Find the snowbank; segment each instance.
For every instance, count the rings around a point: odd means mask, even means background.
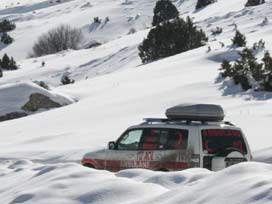
[[[73,99],[55,92],[50,90],[47,90],[41,87],[34,83],[30,82],[26,82],[24,83],[13,83],[5,85],[0,86],[0,116],[7,115],[5,114],[16,112],[25,112],[22,107],[29,101],[31,95],[34,94],[40,94],[49,98],[53,101],[61,106],[68,105],[75,101]],[[27,114],[28,114],[32,113],[28,111]]]
[[[229,203],[234,204],[247,203],[270,204],[272,200],[271,190],[272,186],[272,165],[268,165],[260,163],[247,163],[239,164],[216,173],[203,169],[193,169],[177,172],[153,172],[148,170],[136,169],[121,171],[117,173],[113,173],[105,171],[89,169],[76,164],[68,163],[64,164],[44,164],[34,163],[28,160],[19,160],[15,161],[3,160],[0,163],[1,174],[0,177],[0,182],[6,184],[0,186],[0,202],[12,204],[18,203],[37,204],[46,204],[50,203],[67,204],[143,204],[175,204],[179,203],[188,204],[208,204]]]
[[[254,159],[255,161],[267,163],[272,164],[272,148],[270,147],[271,148],[267,148],[254,152]]]

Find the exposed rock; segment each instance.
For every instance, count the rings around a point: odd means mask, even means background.
[[[15,119],[27,116],[28,114],[24,112],[12,112],[14,113],[9,113],[3,116],[0,116],[0,122],[4,121],[9,120]]]
[[[57,108],[62,106],[58,103],[52,100],[47,96],[43,95],[39,93],[34,93],[30,95],[29,100],[22,108],[23,110],[27,111],[34,112],[40,109],[44,109]]]
[[[48,90],[42,87],[46,85],[41,82],[37,82],[37,84],[32,82],[21,82],[19,83],[15,83],[5,84],[0,86],[0,122],[13,119],[22,117],[33,114],[39,112],[46,111],[52,108],[56,108],[71,104],[76,101],[58,92],[54,92],[54,90]]]
[[[94,40],[92,41],[91,41],[84,46],[82,46],[86,49],[88,49],[100,46],[101,44],[102,46],[102,43]]]

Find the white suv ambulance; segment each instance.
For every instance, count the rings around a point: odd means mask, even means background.
[[[109,142],[108,149],[87,153],[81,161],[82,165],[93,168],[114,171],[131,168],[143,168],[162,171],[175,171],[195,167],[205,168],[216,171],[238,163],[252,160],[250,149],[242,130],[228,122],[224,122],[224,112],[221,106],[210,104],[183,104],[167,109],[166,114],[167,118],[146,118],[144,123],[129,128],[115,141]]]

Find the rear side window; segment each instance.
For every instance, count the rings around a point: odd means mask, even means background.
[[[208,152],[209,153],[214,154],[227,148],[235,148],[239,150],[245,154],[247,154],[247,150],[242,134],[239,130],[223,129],[203,129],[201,133],[202,135],[202,140],[203,150]]]
[[[144,129],[143,135],[140,142],[139,149],[144,150],[161,150],[180,149],[185,149],[187,148],[188,140],[188,130],[173,129],[169,129],[147,128],[149,129]]]

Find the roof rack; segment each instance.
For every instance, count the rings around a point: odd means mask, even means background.
[[[144,125],[156,123],[165,123],[167,124],[180,122],[180,123],[182,122],[187,124],[191,124],[193,122],[202,122],[200,123],[205,124],[209,122],[214,123],[216,122],[214,121],[197,120],[193,120],[177,119],[161,118],[143,118],[144,122],[139,125]],[[231,126],[235,126],[235,125],[228,121],[217,121],[218,122],[216,123],[223,124]]]
[[[178,119],[162,118],[145,118],[142,120],[146,121],[141,124],[142,125],[146,124],[159,123],[168,123],[181,122],[189,124],[193,122],[193,121],[195,122],[199,122],[204,123],[209,121],[194,120]]]
[[[224,121],[224,124],[231,126],[236,126],[234,124],[228,121]]]

